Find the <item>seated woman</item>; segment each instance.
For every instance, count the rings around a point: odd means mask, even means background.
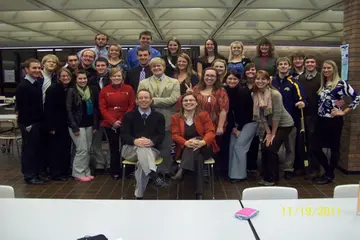
[[[216,135],[214,126],[207,112],[200,112],[196,97],[191,93],[185,93],[182,98],[180,112],[172,116],[171,125],[172,138],[177,143],[176,154],[176,159],[182,159],[180,168],[173,178],[175,180],[182,180],[184,171],[192,171],[196,173],[196,199],[203,199],[203,169],[204,161],[212,157],[213,154],[219,150],[215,140]]]
[[[270,75],[265,71],[259,70],[256,75],[255,84],[253,88],[254,110],[253,108],[254,119],[259,120],[263,123],[265,131],[264,143],[262,147],[262,164],[264,180],[259,182],[260,185],[269,186],[273,186],[279,179],[279,159],[278,152],[284,141],[290,133],[294,125],[294,122],[291,116],[286,110],[283,104],[281,93],[270,85]]]
[[[99,127],[98,121],[97,103],[97,94],[94,94],[94,90],[89,87],[86,72],[82,70],[79,70],[76,75],[76,83],[74,87],[67,90],[66,105],[67,114],[68,118],[69,132],[76,148],[76,154],[73,161],[72,175],[75,179],[82,182],[89,182],[95,178],[90,174],[89,162],[90,160],[90,150],[92,142],[92,136]]]

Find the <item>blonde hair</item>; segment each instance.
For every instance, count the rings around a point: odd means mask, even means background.
[[[122,52],[122,48],[120,44],[110,44],[108,48],[108,57],[110,60],[110,48],[113,46],[117,47],[119,51],[119,59],[121,59],[123,54]]]
[[[331,60],[325,60],[322,66],[321,75],[321,80],[320,87],[317,92],[319,94],[326,86],[330,86],[330,87],[332,91],[337,85],[340,80],[341,82],[341,79],[339,75],[338,68],[335,62]],[[330,82],[324,77],[323,72],[323,68],[325,64],[331,65],[333,69],[333,75],[332,75],[330,83],[328,85],[327,82]]]
[[[111,68],[111,70],[109,72],[109,76],[110,78],[114,76],[116,73],[120,72],[123,78],[123,74],[120,68]]]
[[[50,59],[55,61],[58,66],[59,62],[59,59],[56,55],[52,54],[47,54],[49,55],[46,55],[42,58],[41,63],[41,65],[44,65],[46,61],[50,60]]]
[[[225,60],[221,59],[215,59],[212,64],[211,67],[214,67],[217,62],[223,63],[225,67],[225,71],[224,72],[221,76],[220,74],[219,77],[221,81],[221,82],[225,81],[224,77],[227,75],[228,71],[227,64]]]
[[[196,75],[196,72],[193,71],[193,68],[191,58],[185,53],[180,53],[178,56],[178,58],[184,58],[187,62],[187,69],[186,67],[187,79],[186,77],[185,81],[187,84],[191,83],[191,78],[193,73],[194,74]],[[176,67],[175,70],[178,75],[180,72],[180,71],[176,63]]]
[[[94,58],[96,58],[97,54],[96,53],[93,49],[87,48],[88,49],[84,49],[81,53],[81,58],[85,52],[92,52],[94,54]]]
[[[152,59],[151,60],[149,63],[150,68],[152,68],[152,66],[156,64],[161,64],[165,69],[166,65],[165,62],[162,58],[158,57],[156,57]]]
[[[240,41],[235,41],[230,44],[229,53],[229,57],[228,61],[230,62],[232,61],[234,56],[233,57],[232,51],[232,47],[235,45],[240,45],[242,49],[241,56],[241,58],[245,58],[244,51],[244,46],[242,42]]]

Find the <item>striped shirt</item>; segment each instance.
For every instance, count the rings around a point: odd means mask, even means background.
[[[353,110],[355,109],[360,102],[360,97],[358,93],[349,85],[347,81],[340,80],[337,85],[332,91],[329,87],[325,87],[318,93],[319,97],[318,102],[318,115],[321,117],[325,117],[332,118],[331,113],[332,109],[341,109],[336,105],[336,101],[343,99],[344,96],[348,96],[348,97],[352,98],[352,102],[348,107]]]

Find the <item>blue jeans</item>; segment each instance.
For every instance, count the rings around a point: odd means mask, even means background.
[[[245,179],[247,176],[247,153],[249,150],[252,140],[256,133],[258,126],[258,122],[252,122],[245,124],[240,132],[240,134],[237,138],[232,132],[230,138],[229,161],[229,170],[228,174],[230,179]]]

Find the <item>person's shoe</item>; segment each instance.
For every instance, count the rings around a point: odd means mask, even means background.
[[[196,194],[196,200],[203,200],[203,194]]]
[[[244,181],[245,180],[247,179],[231,179],[230,177],[229,181],[232,185],[233,184]]]
[[[111,175],[114,180],[118,180],[121,179],[121,175],[119,174],[113,174]]]
[[[143,200],[143,197],[135,197],[136,200]]]
[[[285,171],[284,173],[284,177],[286,180],[290,180],[290,179],[294,178],[295,174],[294,172],[290,171]]]
[[[50,178],[54,181],[68,181],[68,177],[64,176],[57,176]]]
[[[332,182],[332,179],[328,177],[324,176],[321,177],[315,180],[314,181],[315,184],[322,185],[328,184]]]
[[[91,180],[91,179],[85,176],[76,178],[74,179],[81,182],[90,182]]]
[[[180,168],[175,175],[176,176],[171,177],[172,180],[178,181],[182,181],[183,177],[183,171],[184,173],[183,169]]]
[[[39,174],[37,177],[38,179],[44,182],[48,182],[49,181],[49,177],[43,174]]]
[[[26,179],[24,180],[26,184],[37,185],[45,184],[43,183],[45,182],[41,180],[35,177],[36,178]]]
[[[257,184],[265,186],[274,186],[275,184],[275,182],[270,182],[262,180]]]
[[[88,176],[87,176],[90,180],[94,180],[96,178],[94,176],[90,175]]]
[[[155,177],[157,178],[153,179],[153,181],[156,187],[168,187],[168,184],[160,177]]]

